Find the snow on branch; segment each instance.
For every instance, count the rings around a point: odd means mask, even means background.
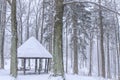
[[[120,17],[120,13],[111,9],[108,8],[102,5],[97,4],[99,3],[88,1],[83,1],[85,2],[77,1],[68,1],[70,2],[65,2],[63,3],[64,5],[76,3],[90,3],[101,7],[114,13],[118,14]]]
[[[9,3],[10,7],[12,3],[11,4],[11,0],[5,0]]]

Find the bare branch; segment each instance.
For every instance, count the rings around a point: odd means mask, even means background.
[[[6,0],[9,4],[11,7],[11,0]]]
[[[78,1],[70,1],[68,2],[64,2],[64,5],[76,3],[90,3],[95,5],[100,6],[105,9],[117,14],[120,16],[120,13],[111,9],[108,8],[104,6],[98,4],[98,3],[87,1],[82,2]]]

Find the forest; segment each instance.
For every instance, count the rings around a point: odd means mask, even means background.
[[[120,80],[120,12],[120,1],[118,0],[0,0],[0,76],[1,78],[2,71],[6,69],[6,65],[8,68],[8,66],[7,62],[10,61],[9,70],[9,74],[13,77],[18,79],[19,75],[17,68],[18,64],[17,53],[17,49],[26,41],[32,36],[36,38],[51,54],[52,56],[52,60],[50,60],[49,65],[50,63],[49,75],[55,77],[60,76],[63,78],[61,79],[54,79],[57,80],[70,80],[66,78],[66,75],[71,75],[75,77],[75,75],[79,76],[80,77],[87,77],[94,78],[96,79],[89,79],[92,80]],[[78,80],[80,79],[79,78],[77,79],[71,78],[71,80]],[[86,79],[82,78],[80,80],[84,80],[88,80],[89,78]],[[25,80],[21,78],[16,80]],[[47,80],[55,80],[53,79],[44,79]],[[38,79],[36,78],[36,80],[40,80]]]

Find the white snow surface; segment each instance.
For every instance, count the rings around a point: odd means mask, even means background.
[[[19,74],[18,75],[16,79],[15,79],[11,76],[9,74],[7,70],[0,70],[0,80],[61,80],[63,79],[59,76],[60,77],[54,77],[49,74],[39,74],[41,75],[37,74],[36,75],[34,74],[30,75],[26,74],[27,75]],[[100,77],[93,77],[83,76],[68,74],[66,74],[65,77],[66,80],[110,80],[108,79],[104,79]],[[113,80],[114,80],[114,79],[113,78]]]
[[[52,55],[42,46],[36,38],[32,37],[30,38],[24,43],[23,42],[23,46],[22,44],[18,49],[18,57],[34,57],[47,58],[52,58]]]
[[[23,73],[19,73],[18,71],[18,75],[16,79],[13,78],[10,74],[10,59],[5,59],[5,69],[3,70],[4,69],[0,69],[0,80],[63,80],[60,76],[56,77],[54,77],[50,74],[52,73],[46,74],[28,74],[24,75]],[[71,74],[65,74],[65,80],[117,80],[115,79],[104,79],[100,77],[93,76],[91,77],[87,76],[83,76]]]

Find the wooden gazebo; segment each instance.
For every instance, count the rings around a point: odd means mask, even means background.
[[[49,61],[52,57],[52,56],[39,42],[36,38],[32,37],[30,38],[18,48],[18,57],[17,55],[18,61],[21,61],[21,65],[19,62],[17,63],[23,67],[19,68],[18,67],[18,72],[20,70],[21,72],[22,70],[25,75],[27,70],[28,72],[30,69],[29,67],[29,70],[26,66],[28,60],[30,64],[30,60],[32,60],[33,61],[34,59],[34,70],[36,74],[38,72],[40,74],[42,70],[42,69],[44,66],[44,71],[43,69],[44,72],[48,72],[49,66]],[[45,65],[43,66],[41,65]]]

